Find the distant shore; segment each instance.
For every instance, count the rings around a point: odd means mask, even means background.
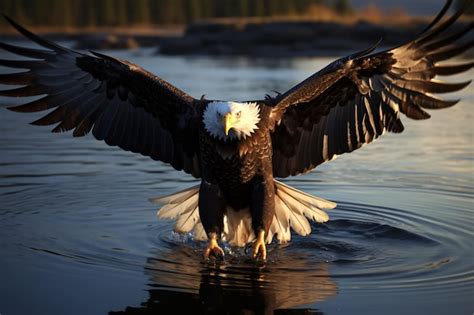
[[[160,53],[171,55],[234,55],[264,57],[322,56],[348,52],[366,48],[383,39],[383,45],[393,45],[411,39],[420,25],[390,28],[365,22],[360,22],[353,24],[344,24],[333,22],[301,21],[280,21],[268,23],[228,24],[216,23],[201,23],[191,24],[181,37],[169,37],[163,40],[160,46]]]
[[[359,21],[351,23],[342,23],[331,21],[278,20],[274,21],[230,20],[221,20],[192,23],[186,27],[176,26],[165,28],[132,28],[124,29],[108,28],[73,30],[62,31],[57,29],[45,28],[35,29],[36,32],[56,41],[75,41],[74,48],[83,50],[120,49],[131,49],[141,47],[156,47],[158,53],[169,55],[211,55],[220,56],[224,55],[262,57],[281,57],[342,55],[369,47],[381,40],[381,47],[391,47],[410,40],[427,25],[426,21],[415,20],[401,25],[385,25]],[[21,38],[15,33],[10,32],[2,35],[2,39],[15,40]],[[469,21],[461,21],[453,28],[458,29],[466,27]],[[474,40],[474,35],[471,31],[463,40]],[[472,50],[469,55],[473,55]]]
[[[260,57],[289,57],[302,56],[302,57],[343,55],[370,47],[380,41],[380,47],[392,47],[411,40],[428,25],[429,19],[415,19],[398,24],[371,23],[364,21],[352,21],[348,23],[338,21],[288,20],[259,22],[251,21],[243,23],[239,20],[234,21],[193,23],[188,26],[182,36],[163,38],[160,47],[160,53],[170,55],[230,55]],[[453,32],[466,28],[471,21],[465,20],[460,20],[452,28]],[[462,41],[474,40],[474,34],[471,32],[464,37]]]
[[[45,27],[27,28],[39,35],[54,41],[70,41],[75,42],[74,48],[87,50],[90,49],[131,49],[141,47],[148,47],[159,46],[163,38],[178,38],[184,34],[186,27],[179,25],[165,27],[141,26],[133,26],[129,28],[107,27],[81,28],[69,28],[63,29],[55,27]],[[22,40],[23,36],[18,33],[12,28],[7,31],[3,31],[0,35],[2,39],[11,41]]]

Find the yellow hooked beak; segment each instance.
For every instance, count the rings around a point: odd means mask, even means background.
[[[229,133],[229,131],[234,125],[236,121],[236,120],[233,114],[231,113],[227,113],[222,117],[222,121],[224,128],[224,130],[227,137]]]

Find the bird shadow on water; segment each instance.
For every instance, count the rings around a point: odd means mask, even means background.
[[[158,251],[148,258],[144,270],[149,279],[148,299],[138,307],[128,307],[122,311],[112,311],[108,314],[182,314],[324,314],[316,308],[291,309],[299,306],[323,301],[337,294],[337,284],[329,277],[328,264],[324,262],[316,263],[305,260],[302,254],[288,252],[287,248],[277,245],[271,250],[272,258],[266,262],[259,262],[249,258],[243,251],[228,252],[224,261],[205,261],[201,259],[202,250],[186,246],[180,246],[171,251]]]

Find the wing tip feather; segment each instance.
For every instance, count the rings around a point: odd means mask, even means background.
[[[440,21],[449,9],[451,6],[453,2],[453,0],[447,0],[444,5],[440,11],[430,23],[429,25],[424,28],[421,32],[421,34],[422,34],[428,31]]]
[[[57,52],[61,51],[62,52],[69,51],[73,51],[68,49],[67,49],[58,45],[35,34],[30,31],[19,24],[8,16],[6,14],[2,13],[2,14],[4,18],[14,29],[24,36],[36,43],[42,46],[53,50]]]
[[[6,109],[14,112],[24,113],[28,112],[22,109],[23,105],[24,104],[20,105],[10,106],[6,107]]]

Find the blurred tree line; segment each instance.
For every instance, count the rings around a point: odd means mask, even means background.
[[[16,20],[26,24],[38,26],[80,27],[95,26],[121,26],[159,24],[183,24],[201,19],[217,17],[261,17],[305,14],[310,6],[318,4],[325,4],[341,14],[347,14],[353,11],[349,0],[0,0],[0,11]]]

